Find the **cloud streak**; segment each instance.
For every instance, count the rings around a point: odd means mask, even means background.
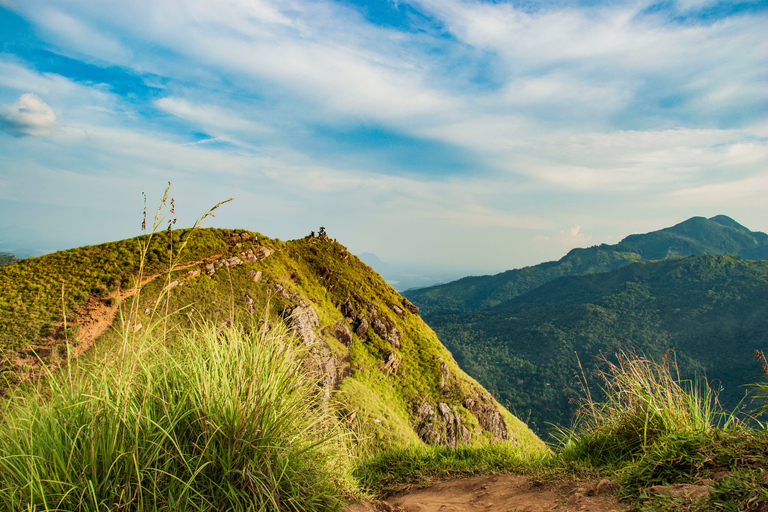
[[[392,3],[375,15],[348,2],[328,0],[224,0],[215,4],[202,0],[106,2],[28,0],[11,8],[30,25],[30,34],[0,56],[0,105],[15,105],[3,113],[6,133],[49,136],[0,139],[7,169],[20,169],[19,161],[91,177],[109,169],[115,184],[132,176],[188,179],[195,198],[211,190],[273,203],[283,216],[272,220],[292,232],[304,216],[321,217],[325,226],[344,226],[358,243],[378,244],[369,229],[401,241],[429,262],[428,252],[439,250],[459,260],[470,252],[449,245],[455,231],[482,244],[473,231],[498,234],[496,249],[533,263],[531,254],[560,251],[563,236],[571,243],[591,243],[635,229],[631,219],[674,221],[702,213],[705,206],[759,220],[739,199],[742,187],[762,187],[768,156],[768,133],[765,129],[768,43],[763,35],[767,9],[711,13],[716,6],[708,0],[688,0],[655,5],[651,1],[506,3],[475,0],[414,0]],[[13,103],[30,92],[56,108],[34,114]],[[24,181],[4,177],[7,197],[23,197]],[[17,50],[31,39],[48,53]],[[375,16],[400,16],[392,24]],[[400,259],[369,246],[385,259]],[[488,249],[472,256],[487,258]]]

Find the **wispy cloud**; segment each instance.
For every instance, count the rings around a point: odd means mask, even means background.
[[[501,253],[530,256],[563,250],[558,239],[581,245],[623,235],[631,217],[680,218],[697,214],[707,198],[721,211],[737,210],[740,201],[754,204],[754,194],[739,194],[743,187],[761,190],[767,162],[768,134],[765,130],[768,9],[749,1],[738,8],[707,0],[578,2],[496,2],[477,0],[411,0],[388,4],[379,11],[399,16],[396,23],[381,22],[353,2],[326,0],[203,0],[69,1],[0,2],[30,24],[29,31],[0,56],[0,105],[9,106],[31,92],[55,115],[47,137],[0,138],[4,171],[28,166],[103,178],[100,187],[126,187],[127,179],[189,181],[190,198],[221,190],[226,197],[241,194],[251,204],[271,204],[280,215],[264,214],[266,220],[293,233],[307,216],[347,230],[352,242],[391,260],[384,237],[423,256],[439,250],[445,258],[489,258],[490,249],[453,248],[454,235],[493,245]],[[5,196],[28,201],[23,173],[6,180]],[[496,233],[493,243],[480,241],[480,233]],[[563,226],[581,226],[574,234]]]

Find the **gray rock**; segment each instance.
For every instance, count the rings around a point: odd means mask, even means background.
[[[399,334],[395,328],[392,328],[389,332],[386,339],[391,343],[394,348],[400,349],[401,347],[401,341],[399,335]]]
[[[354,319],[357,318],[358,313],[354,303],[348,298],[346,302],[342,304],[339,308],[342,314],[346,317]]]
[[[317,337],[312,328],[319,326],[319,320],[317,315],[313,308],[308,304],[305,306],[301,305],[286,309],[285,313],[290,328],[299,339],[307,346],[314,344]]]
[[[450,374],[448,367],[445,362],[440,362],[439,368],[441,377],[440,380],[440,385],[441,389],[445,388],[449,380]]]
[[[390,351],[384,355],[384,364],[379,368],[386,376],[390,376],[391,374],[396,372],[398,368],[402,361],[394,352]]]
[[[213,263],[209,263],[205,265],[204,269],[205,273],[209,276],[213,276],[215,272],[215,266]]]
[[[382,321],[378,318],[374,318],[372,325],[374,332],[381,338],[385,340],[387,339],[387,331],[386,327]]]
[[[248,250],[243,251],[240,253],[240,257],[246,262],[254,262],[258,260],[251,249],[246,249]]]
[[[333,331],[333,336],[340,342],[346,346],[349,346],[353,340],[351,331],[347,323],[340,319],[334,326]]]
[[[366,334],[369,327],[369,325],[366,319],[362,318],[359,325],[358,326],[355,331],[355,332],[360,339],[365,339]]]
[[[432,420],[435,414],[434,410],[429,402],[424,402],[420,407],[416,413],[418,418],[424,420]]]
[[[273,249],[257,245],[253,249],[255,256],[258,260],[263,260],[265,259],[274,253]]]
[[[245,293],[244,296],[248,312],[252,314],[255,312],[254,301],[252,297],[249,294]]]
[[[392,304],[391,307],[395,313],[396,315],[397,313],[398,317],[403,318],[405,317],[405,311],[404,311],[399,307],[396,305]]]

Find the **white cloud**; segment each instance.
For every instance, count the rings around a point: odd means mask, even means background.
[[[565,230],[561,230],[559,234],[558,241],[560,244],[568,247],[578,247],[586,245],[593,237],[590,235],[586,235],[581,232],[581,226],[575,225]]]
[[[41,136],[50,134],[56,124],[56,116],[52,109],[38,97],[31,93],[25,93],[20,96],[17,102],[0,112],[0,129],[1,129],[16,137],[28,136]]]

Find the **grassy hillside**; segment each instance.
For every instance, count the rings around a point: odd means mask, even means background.
[[[251,324],[265,318],[268,326],[285,322],[311,351],[307,370],[314,374],[327,403],[331,403],[356,431],[361,433],[361,450],[377,450],[422,442],[450,446],[508,440],[533,450],[544,450],[543,444],[527,427],[500,407],[486,390],[461,370],[430,328],[408,308],[413,306],[338,242],[323,236],[285,242],[252,232],[200,229],[158,233],[151,239],[144,270],[145,277],[162,270],[184,239],[187,243],[184,253],[176,259],[177,270],[145,285],[138,296],[127,300],[115,325],[92,350],[91,357],[109,359],[124,340],[123,333],[139,336],[162,319],[172,339],[175,330],[191,328],[203,320],[221,328]],[[6,375],[23,374],[24,368],[14,367],[13,362],[43,336],[50,350],[38,351],[46,364],[56,365],[64,355],[65,338],[77,344],[78,325],[84,322],[83,308],[113,307],[118,299],[133,288],[139,267],[141,238],[64,251],[0,267],[0,338]],[[61,330],[62,308],[68,313],[67,330]]]
[[[735,254],[745,259],[763,259],[768,257],[768,235],[761,232],[752,232],[726,216],[721,215],[709,219],[695,217],[672,227],[649,233],[628,236],[618,244],[594,246],[586,249],[575,249],[559,260],[525,268],[507,271],[493,276],[467,277],[447,284],[403,292],[406,297],[420,307],[423,315],[440,311],[475,311],[494,306],[518,296],[558,277],[605,272],[636,262],[695,255]]]
[[[633,347],[659,360],[670,349],[674,349],[682,377],[706,376],[717,387],[723,387],[720,397],[726,408],[734,408],[746,392],[745,385],[762,380],[761,370],[751,353],[755,350],[765,350],[768,327],[768,261],[749,261],[727,256],[701,256],[631,264],[608,273],[565,277],[550,282],[526,294],[487,310],[466,314],[433,314],[425,318],[467,372],[496,393],[501,402],[521,416],[539,433],[545,433],[549,423],[569,426],[577,406],[574,402],[582,392],[576,351],[591,384],[598,382],[595,356],[618,347]]]

